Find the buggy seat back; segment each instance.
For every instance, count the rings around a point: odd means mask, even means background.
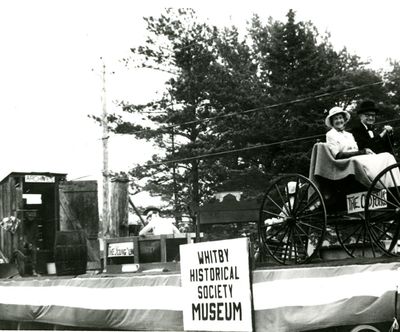
[[[354,176],[357,181],[366,187],[369,187],[373,180],[368,177],[362,164],[355,158],[340,159],[338,160],[334,157],[327,143],[317,143],[313,146],[310,164],[309,177],[313,182],[318,183],[317,178],[318,176],[328,180],[342,180],[350,176]]]

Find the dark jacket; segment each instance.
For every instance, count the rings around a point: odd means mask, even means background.
[[[358,122],[352,129],[351,131],[357,143],[359,150],[367,148],[371,149],[374,153],[388,152],[392,153],[391,145],[387,134],[380,138],[379,132],[374,128],[372,128],[374,135],[373,139],[370,136],[367,129],[361,122]]]

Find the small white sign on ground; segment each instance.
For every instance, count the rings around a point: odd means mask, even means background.
[[[180,245],[182,291],[184,296],[183,312],[184,330],[210,331],[252,331],[251,289],[249,274],[249,255],[247,238],[236,239]]]

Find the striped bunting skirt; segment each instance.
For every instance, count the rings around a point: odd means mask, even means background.
[[[0,280],[0,320],[15,321],[32,321],[60,325],[102,329],[183,331],[182,302],[183,296],[179,274],[108,277],[54,278]],[[291,268],[253,271],[253,281],[254,327],[255,331],[275,332],[286,331],[303,331],[327,327],[389,321],[393,320],[396,289],[400,282],[400,263],[381,264]]]
[[[25,321],[33,321],[61,325],[82,327],[129,330],[183,330],[182,308],[179,300],[181,296],[180,275],[139,276],[119,277],[62,279],[58,278],[47,279],[6,281],[0,281],[0,320]]]
[[[389,263],[384,264],[335,266],[328,267],[294,268],[274,270],[254,271],[253,276],[253,288],[254,316],[256,331],[272,331],[276,332],[293,331],[304,331],[329,327],[393,321],[395,310],[396,290],[400,282],[400,263]]]

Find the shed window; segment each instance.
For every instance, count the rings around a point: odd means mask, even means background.
[[[30,205],[31,204],[42,204],[42,195],[40,194],[23,194],[23,198],[26,199],[26,204]]]

